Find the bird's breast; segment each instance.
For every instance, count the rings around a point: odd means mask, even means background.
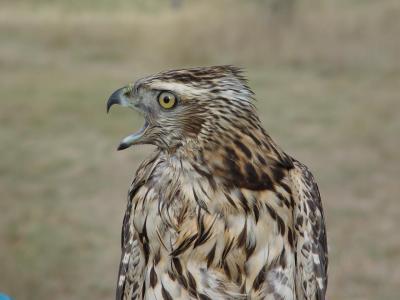
[[[151,177],[136,193],[132,200],[132,229],[140,241],[142,257],[147,261],[143,277],[147,289],[157,289],[154,282],[162,282],[174,291],[172,297],[178,299],[184,295],[190,297],[202,291],[208,295],[214,295],[215,300],[222,296],[217,293],[230,293],[223,296],[233,299],[243,299],[240,295],[252,294],[255,298],[264,289],[269,273],[271,283],[278,277],[285,278],[286,285],[293,286],[293,276],[292,271],[294,264],[291,246],[291,217],[290,210],[282,204],[282,197],[271,191],[254,191],[236,188],[213,187],[207,179],[189,169],[181,169],[174,165],[154,171]],[[209,291],[210,287],[216,286],[221,283],[226,287],[217,291]],[[259,282],[262,276],[264,282]]]

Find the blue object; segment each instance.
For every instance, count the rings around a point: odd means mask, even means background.
[[[12,298],[5,294],[1,293],[0,294],[0,300],[12,300]]]

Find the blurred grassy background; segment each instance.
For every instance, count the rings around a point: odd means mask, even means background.
[[[1,0],[0,18],[0,290],[20,299],[108,299],[113,297],[119,258],[120,230],[128,186],[138,163],[145,157],[150,147],[140,147],[121,152],[114,151],[120,138],[137,129],[143,123],[128,111],[116,108],[110,116],[105,114],[105,101],[113,90],[140,77],[164,69],[203,65],[232,64],[245,67],[252,87],[256,93],[260,115],[268,131],[287,151],[310,166],[319,182],[326,214],[330,250],[329,299],[400,299],[400,238],[398,232],[400,224],[399,184],[400,168],[400,1],[344,0],[327,1],[307,0],[232,1],[80,0],[63,1],[37,0]]]

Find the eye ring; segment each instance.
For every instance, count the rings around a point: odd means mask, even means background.
[[[158,101],[161,107],[165,109],[171,109],[175,107],[177,103],[177,98],[173,93],[166,91],[164,91],[160,93],[158,97]]]

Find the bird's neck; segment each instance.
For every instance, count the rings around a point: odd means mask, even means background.
[[[175,160],[180,161],[182,166],[186,164],[191,166],[199,173],[216,178],[216,181],[221,182],[254,190],[270,189],[274,182],[282,177],[284,172],[292,168],[292,163],[291,158],[282,151],[263,129],[260,125],[259,127],[252,130],[247,129],[241,130],[237,128],[232,128],[223,132],[214,131],[213,134],[201,135],[195,139],[187,139],[180,146],[175,149],[170,149],[165,155]]]

